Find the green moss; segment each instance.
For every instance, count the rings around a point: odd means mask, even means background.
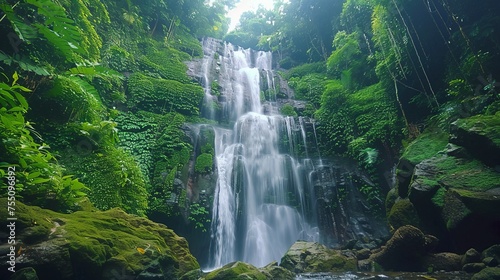
[[[249,264],[241,262],[234,262],[236,263],[231,263],[221,268],[211,272],[205,277],[205,280],[227,280],[240,279],[265,280],[268,278],[255,267]]]
[[[419,226],[419,220],[418,215],[412,203],[408,199],[404,199],[395,202],[390,211],[387,218],[391,229],[395,230],[402,226],[407,225]]]
[[[103,212],[90,212],[80,211],[70,214],[63,214],[35,207],[26,206],[18,201],[18,221],[16,229],[20,234],[29,227],[41,227],[45,229],[44,241],[50,233],[52,228],[56,230],[55,234],[62,235],[62,238],[51,239],[51,242],[62,240],[61,246],[67,246],[74,269],[82,273],[81,277],[88,279],[97,278],[107,263],[118,262],[122,263],[136,275],[157,261],[165,265],[162,269],[164,274],[170,273],[177,278],[194,269],[198,269],[199,265],[194,257],[190,254],[186,240],[178,236],[170,229],[163,225],[152,222],[144,218],[127,214],[119,209],[113,209]],[[0,199],[0,202],[6,205],[6,199]],[[5,226],[5,221],[0,221],[0,225]],[[1,208],[0,213],[6,211]],[[29,245],[33,243],[24,241]],[[56,221],[59,226],[54,226]]]
[[[473,131],[478,134],[486,137],[492,141],[496,147],[500,147],[500,112],[497,112],[493,115],[478,115],[464,119],[460,119],[456,121],[456,125],[461,128],[467,131]]]
[[[500,175],[492,169],[484,165],[479,160],[465,160],[447,156],[444,156],[435,164],[439,170],[435,179],[446,186],[471,190],[481,191],[485,191],[489,189],[495,188],[500,186]]]
[[[443,207],[445,202],[445,199],[446,189],[441,187],[441,188],[438,189],[434,195],[431,200],[433,204],[439,207]]]
[[[444,149],[448,142],[448,136],[446,133],[434,132],[428,132],[422,134],[409,145],[403,153],[402,157],[406,159],[415,165],[426,159],[433,157],[436,153]]]

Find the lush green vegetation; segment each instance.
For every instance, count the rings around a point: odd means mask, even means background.
[[[202,1],[157,1],[147,4],[135,1],[75,1],[24,0],[20,1],[4,1],[0,6],[4,16],[0,18],[0,28],[7,37],[2,40],[0,57],[2,73],[1,96],[2,176],[8,174],[7,167],[16,167],[17,195],[26,203],[67,211],[76,210],[85,195],[96,207],[102,210],[119,207],[130,213],[145,215],[150,212],[162,212],[168,215],[179,215],[179,206],[186,207],[186,191],[174,185],[174,180],[180,172],[186,177],[186,165],[193,149],[181,127],[187,117],[198,117],[203,90],[186,75],[186,61],[203,54],[197,36],[221,36],[226,32],[228,24],[223,7],[233,5],[233,1],[216,1],[209,6]],[[212,166],[211,159],[201,168],[206,173]]]

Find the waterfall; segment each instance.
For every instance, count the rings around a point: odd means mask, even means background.
[[[219,267],[236,260],[244,261],[260,267],[274,261],[278,261],[296,240],[317,240],[317,234],[305,218],[307,212],[311,212],[306,201],[310,192],[307,188],[307,168],[297,157],[298,152],[296,142],[305,141],[305,131],[292,118],[278,115],[264,115],[260,97],[262,91],[274,86],[271,53],[238,48],[228,43],[215,44],[213,39],[204,39],[203,44],[205,55],[200,76],[209,96],[210,81],[217,80],[221,90],[223,113],[228,119],[228,123],[234,123],[232,130],[215,126],[215,150],[218,180],[214,195],[211,230],[210,267]],[[210,73],[210,69],[216,68],[216,73]],[[206,117],[214,116],[211,111]],[[205,101],[212,101],[210,95]]]
[[[188,63],[188,74],[199,81],[205,88],[205,103],[202,110],[203,117],[213,120],[220,125],[211,125],[216,167],[210,181],[215,183],[206,189],[206,207],[210,207],[212,216],[209,236],[204,236],[211,241],[208,249],[204,246],[197,248],[198,253],[208,255],[203,264],[204,269],[214,269],[234,261],[243,261],[261,267],[280,259],[296,240],[319,241],[329,246],[339,247],[352,239],[365,240],[371,244],[378,238],[387,236],[388,230],[385,222],[377,213],[360,190],[367,186],[376,187],[356,167],[354,162],[342,158],[322,157],[318,144],[316,121],[306,117],[293,118],[279,115],[276,106],[284,101],[275,97],[293,96],[285,81],[273,81],[277,76],[273,74],[271,53],[244,49],[207,37],[203,42],[204,57]],[[198,179],[193,178],[194,189]],[[260,99],[267,96],[267,101]]]

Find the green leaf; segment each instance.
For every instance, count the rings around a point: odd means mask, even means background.
[[[41,172],[38,171],[30,173],[27,177],[27,179],[33,179],[40,176],[41,174]]]
[[[19,161],[19,163],[23,169],[26,169],[28,166],[26,162],[23,158],[20,158]]]
[[[16,92],[14,92],[15,95],[17,99],[23,108],[27,110],[29,106],[28,105],[27,101],[26,100],[20,93]]]
[[[39,184],[44,183],[50,181],[50,179],[39,178],[34,180],[31,182],[34,184]]]

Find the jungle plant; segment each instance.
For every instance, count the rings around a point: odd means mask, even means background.
[[[82,197],[85,196],[86,186],[70,175],[64,175],[64,169],[56,162],[55,158],[48,150],[48,144],[38,144],[33,137],[33,134],[39,140],[43,141],[30,122],[25,120],[24,116],[28,109],[28,104],[21,92],[30,92],[30,90],[17,84],[19,77],[14,72],[11,84],[0,83],[0,123],[1,148],[0,155],[4,162],[0,163],[0,176],[4,177],[6,173],[3,169],[11,168],[15,169],[16,185],[16,194],[26,202],[59,210],[67,211],[73,209]],[[2,188],[8,187],[2,181]]]
[[[206,232],[207,230],[206,226],[212,221],[209,217],[209,213],[206,208],[197,203],[193,203],[192,205],[191,203],[189,210],[190,210],[190,214],[188,220],[189,220],[194,223],[194,225],[196,229],[200,229],[202,232]]]

